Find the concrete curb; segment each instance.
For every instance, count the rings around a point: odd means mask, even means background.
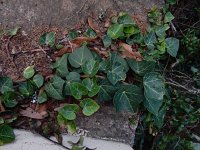
[[[1,150],[44,150],[66,150],[66,149],[47,140],[40,136],[36,134],[34,134],[28,131],[20,130],[15,130],[16,139],[13,143],[7,144],[3,146],[0,147]],[[133,150],[130,146],[122,143],[115,142],[103,140],[96,139],[92,138],[84,137],[84,140],[83,145],[89,148],[96,148],[96,150]],[[78,136],[63,135],[63,144],[68,147],[70,147],[68,141],[77,142],[79,138]],[[53,140],[55,139],[53,138],[52,138]]]

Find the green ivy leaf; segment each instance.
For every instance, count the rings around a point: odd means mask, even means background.
[[[122,65],[124,67],[123,71],[126,72],[128,72],[129,68],[129,67],[125,59],[120,56],[122,55],[119,55],[119,54],[115,52],[111,52],[110,55],[108,64],[109,66],[108,65],[108,70],[111,70],[112,66],[117,63]]]
[[[2,94],[9,91],[13,91],[13,84],[12,80],[8,77],[0,77],[0,91]]]
[[[80,74],[76,72],[70,72],[66,77],[67,81],[72,82],[73,81],[78,82],[82,79],[80,79]]]
[[[70,84],[70,89],[72,96],[76,99],[81,99],[83,95],[87,95],[88,92],[86,87],[82,84],[77,82],[74,82]]]
[[[18,33],[21,28],[22,27],[16,27],[13,29],[9,29],[5,31],[5,34],[10,36],[14,36]]]
[[[149,50],[152,50],[156,47],[154,45],[156,42],[157,41],[156,36],[154,32],[151,32],[147,34],[144,38],[144,43],[145,43]]]
[[[144,87],[144,91],[145,97],[151,98],[152,99],[163,100],[163,96],[165,95],[165,88],[164,79],[159,73],[151,72],[149,73],[148,73],[144,76],[143,80],[145,81],[143,81]]]
[[[80,110],[79,106],[75,104],[68,104],[62,107],[62,108],[58,110],[58,114],[60,115],[67,120],[72,120],[76,119],[76,112],[77,114]]]
[[[3,102],[4,103],[6,107],[11,108],[15,107],[18,103],[16,100],[16,98],[17,94],[11,91],[9,91],[5,92],[2,96]]]
[[[160,8],[154,7],[153,7],[149,13],[148,11],[148,16],[149,22],[153,23],[151,24],[156,24],[157,25],[161,24],[161,15],[162,15],[159,9]]]
[[[145,108],[150,112],[156,116],[158,115],[159,110],[162,105],[162,102],[164,101],[159,101],[154,99],[146,98],[145,98],[143,102]]]
[[[44,83],[44,77],[42,75],[38,74],[33,77],[33,81],[36,85],[39,89]]]
[[[71,30],[70,32],[69,30],[68,37],[69,35],[69,40],[73,40],[78,37],[78,32],[75,30]]]
[[[63,100],[64,98],[62,92],[63,92],[63,88],[65,81],[61,78],[58,76],[54,76],[48,83],[47,85],[46,83],[45,89],[48,96],[53,98],[57,100]]]
[[[89,98],[85,98],[87,99],[83,99],[80,104],[80,105],[83,109],[83,114],[87,116],[90,116],[99,110],[100,106],[93,100]]]
[[[140,33],[140,29],[138,27],[134,26],[130,26],[128,27],[124,27],[124,32],[128,38],[129,37],[131,36],[131,35]]]
[[[65,82],[63,91],[64,95],[68,95],[71,96],[70,86],[71,82],[70,81],[66,81],[68,82]]]
[[[167,12],[165,15],[164,19],[164,23],[166,23],[170,22],[175,18],[172,14],[171,12]]]
[[[89,78],[85,78],[82,82],[85,87],[87,88],[88,92],[88,96],[91,97],[95,96],[99,91],[100,89],[101,88],[97,85],[96,80],[95,78],[91,79]]]
[[[166,108],[164,105],[160,110],[157,116],[154,116],[154,124],[160,129],[161,129],[164,123],[164,120],[166,112]]]
[[[4,124],[5,122],[3,118],[1,116],[0,118],[0,125]],[[1,144],[0,143],[0,145],[1,145]]]
[[[76,132],[76,125],[74,121],[75,120],[66,120],[65,118],[58,114],[57,117],[58,124],[62,127],[66,127],[68,132],[72,134]]]
[[[61,58],[56,61],[52,66],[55,70],[56,69],[57,76],[58,75],[62,77],[66,77],[69,73],[68,68],[68,54],[64,54]]]
[[[144,91],[144,95],[146,99],[144,101],[144,105],[148,110],[149,111],[155,115],[157,115],[159,110],[161,106],[163,101],[163,97],[165,94],[165,88],[164,79],[159,73],[151,72],[145,75],[143,79]]]
[[[124,87],[120,89],[115,93],[113,100],[114,105],[116,109],[116,111],[122,112],[121,111],[135,112],[137,109],[139,105],[143,100],[144,99],[142,91],[140,88],[134,85],[124,85],[126,86],[122,86]]]
[[[130,45],[136,44],[140,44],[143,43],[143,39],[144,39],[143,35],[141,33],[137,33],[139,34],[136,34],[132,37],[127,38],[126,42]]]
[[[5,143],[9,143],[15,140],[15,136],[12,128],[9,126],[5,124],[3,125],[1,125],[0,128],[0,143],[4,143],[3,144]]]
[[[124,35],[123,31],[124,27],[122,24],[114,24],[110,26],[107,31],[107,35],[113,39],[116,39]]]
[[[76,125],[74,120],[68,120],[67,123],[67,131],[72,134],[76,132],[77,128],[76,129]]]
[[[37,100],[38,103],[41,104],[47,101],[47,96],[45,92],[42,92],[39,96]]]
[[[127,59],[127,61],[130,67],[133,71],[139,75],[143,76],[147,73],[153,71],[155,67],[155,62],[151,61],[144,61],[146,60],[140,61],[136,61],[132,59]]]
[[[157,36],[160,37],[165,37],[166,35],[166,33],[165,32],[170,28],[169,25],[165,24],[167,25],[163,25],[157,26],[155,31]]]
[[[103,36],[103,41],[104,47],[108,48],[112,43],[112,39],[107,35]]]
[[[108,70],[107,77],[112,84],[114,85],[119,81],[124,81],[126,77],[126,72],[124,70],[124,66],[121,64],[117,62],[118,63],[113,64],[111,69],[109,72]]]
[[[53,47],[55,43],[55,37],[56,33],[54,32],[50,32],[48,33],[44,33],[39,39],[39,43],[42,45]]]
[[[115,92],[116,92],[117,88],[117,87],[112,85],[108,80],[103,80],[100,84],[100,89],[98,93],[98,98],[97,96],[98,101],[102,102],[103,101],[107,101],[112,100],[113,97]]]
[[[65,47],[64,46],[63,44],[62,44],[56,44],[56,49],[59,50]]]
[[[23,96],[28,97],[33,95],[35,90],[35,89],[31,82],[29,80],[28,82],[24,82],[19,85],[19,91]]]
[[[71,65],[72,66],[75,68],[79,68],[80,67],[84,64],[86,60],[90,60],[93,59],[93,56],[89,49],[85,46],[83,46],[81,47],[73,52],[74,53],[69,54],[69,58],[68,58]]]
[[[84,34],[86,37],[95,38],[97,37],[97,35],[95,31],[91,28],[88,28]]]
[[[179,40],[175,38],[171,37],[169,38],[168,38],[165,40],[167,45],[167,51],[172,57],[176,57],[179,49]]]
[[[125,27],[130,26],[136,25],[135,24],[135,23],[131,17],[132,16],[127,15],[129,14],[124,13],[122,14],[121,12],[119,19],[118,17],[118,21],[121,25],[122,23]]]
[[[99,69],[99,62],[94,60],[95,59],[93,59],[89,60],[85,61],[85,62],[82,66],[82,70],[85,75],[88,75],[92,77],[95,76]]]
[[[173,5],[177,3],[177,0],[167,0],[167,4],[168,3],[171,5]]]
[[[30,79],[32,76],[33,78],[33,76],[35,73],[34,67],[33,66],[29,66],[23,71],[23,75],[25,79]]]

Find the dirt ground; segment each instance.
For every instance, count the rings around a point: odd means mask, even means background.
[[[50,55],[51,49],[46,50],[41,47],[38,42],[39,36],[48,31],[52,31],[56,32],[58,37],[61,36],[61,31],[57,30],[59,29],[53,28],[49,29],[44,27],[45,28],[37,29],[39,28],[32,30],[34,31],[30,33],[32,34],[27,34],[23,31],[19,33],[11,39],[7,36],[2,36],[0,40],[1,45],[0,46],[0,62],[1,74],[7,76],[11,77],[14,81],[18,81],[21,80],[23,70],[28,66],[30,66],[34,65],[36,70],[37,71],[44,75],[52,74],[51,73],[50,65],[51,63],[51,59],[49,55]]]

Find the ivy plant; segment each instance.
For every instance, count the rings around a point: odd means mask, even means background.
[[[164,99],[166,92],[165,81],[160,72],[156,71],[156,62],[164,55],[168,54],[176,58],[179,47],[179,40],[173,37],[167,37],[166,31],[169,29],[169,22],[173,20],[173,15],[169,12],[164,13],[164,20],[162,20],[161,13],[158,9],[155,8],[148,13],[150,23],[150,26],[146,32],[142,33],[140,29],[131,17],[125,13],[120,13],[119,16],[115,16],[111,25],[102,39],[102,43],[108,50],[113,41],[114,42],[122,41],[131,47],[136,44],[139,46],[138,53],[140,53],[142,58],[140,61],[122,55],[120,48],[112,51],[108,51],[108,57],[102,58],[89,47],[86,43],[77,48],[70,53],[65,54],[59,58],[51,65],[54,73],[50,78],[46,79],[41,75],[35,71],[34,66],[30,66],[25,69],[23,73],[25,81],[19,84],[18,88],[14,89],[12,80],[7,77],[0,77],[0,90],[1,94],[0,101],[7,107],[14,107],[18,104],[17,97],[29,98],[36,94],[37,98],[36,102],[39,104],[43,103],[49,100],[63,102],[70,97],[73,99],[72,102],[66,104],[57,111],[57,123],[62,127],[67,128],[69,132],[76,133],[76,127],[75,120],[80,113],[88,117],[97,112],[100,108],[99,102],[112,101],[117,112],[137,112],[140,108],[145,109],[153,116],[155,125],[159,128],[162,126],[165,107],[163,107]],[[42,46],[56,47],[55,39],[56,35],[53,31],[49,33],[45,33],[40,37],[39,41]],[[89,38],[95,38],[98,36],[93,29],[89,28],[83,35]],[[69,32],[68,37],[71,41],[78,37],[78,33],[74,30]],[[3,129],[9,130],[8,134],[12,135],[11,129],[6,126],[0,127],[0,133],[3,127]],[[7,142],[13,138],[9,138],[4,141],[0,137],[0,141]],[[134,77],[134,81],[129,81],[128,76]],[[129,53],[134,53],[131,49]]]

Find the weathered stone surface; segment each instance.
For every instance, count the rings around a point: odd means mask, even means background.
[[[83,130],[78,130],[81,132],[80,134],[95,138],[111,140],[128,144],[133,145],[134,141],[135,134],[135,130],[137,126],[137,120],[138,118],[136,114],[132,114],[116,113],[115,108],[112,106],[102,106],[100,110],[96,113],[93,115],[89,117],[83,116],[85,117],[78,117],[77,122],[78,127]],[[135,125],[133,128],[129,122],[129,117],[135,118]]]
[[[89,14],[93,13],[99,15],[106,14],[107,11],[125,11],[131,14],[135,14],[140,15],[145,21],[146,15],[146,11],[156,5],[160,7],[165,0],[0,0],[0,25],[6,27],[12,27],[18,25],[22,27],[26,30],[30,30],[34,27],[43,25],[47,25],[67,27],[74,27],[74,25],[88,17]]]

